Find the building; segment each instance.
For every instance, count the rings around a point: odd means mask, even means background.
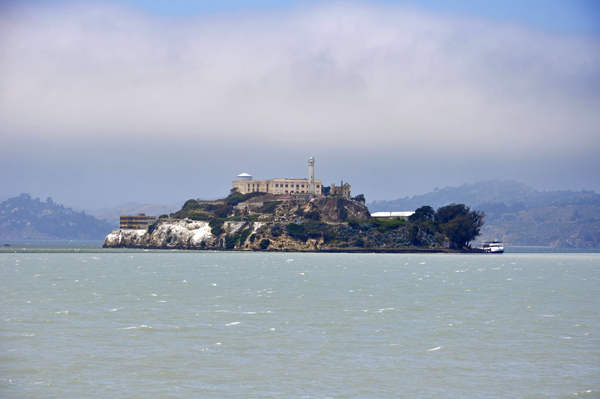
[[[312,196],[322,196],[322,183],[321,179],[314,179],[314,157],[309,158],[309,178],[277,178],[269,180],[253,180],[251,175],[244,173],[237,176],[237,180],[233,181],[233,188],[242,194],[254,192],[260,192],[278,195],[291,195],[304,194]]]
[[[143,229],[147,229],[148,227],[156,222],[156,216],[146,216],[144,213],[140,213],[136,216],[120,216],[120,229],[137,229],[135,230]]]
[[[342,181],[340,186],[336,186],[334,182],[331,185],[330,195],[339,195],[344,198],[349,200],[350,198],[351,200],[351,185]]]
[[[401,218],[406,219],[416,212],[410,211],[405,211],[403,212],[378,212],[371,214],[371,218],[390,219]]]
[[[237,180],[233,182],[233,188],[238,190],[239,193],[246,194],[252,192],[261,192],[280,195],[283,194],[309,194],[309,179],[293,178],[275,178],[277,179],[265,180]],[[322,192],[322,181],[319,179],[314,179],[315,191],[314,196],[320,196]]]

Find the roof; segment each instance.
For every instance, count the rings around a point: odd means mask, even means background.
[[[416,212],[410,211],[404,211],[400,212],[378,212],[371,214],[371,217],[375,218],[394,217],[408,217],[414,214]]]
[[[236,176],[241,177],[250,177],[253,176],[246,173],[243,173]]]

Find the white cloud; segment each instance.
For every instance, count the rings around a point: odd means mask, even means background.
[[[233,146],[249,142],[255,149],[267,143],[272,147],[318,147],[321,151],[348,150],[355,154],[363,151],[381,167],[384,156],[400,149],[414,161],[422,154],[446,164],[468,164],[464,157],[471,152],[490,163],[517,159],[548,160],[560,153],[575,159],[600,146],[600,48],[598,38],[548,33],[516,24],[500,23],[472,17],[451,17],[395,6],[340,2],[276,12],[238,12],[188,18],[161,18],[111,3],[67,2],[42,7],[37,2],[5,9],[0,17],[0,130],[7,144],[38,138],[55,142],[71,140],[118,140],[142,138],[160,141],[166,136],[175,141]]]

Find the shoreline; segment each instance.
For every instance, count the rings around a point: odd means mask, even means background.
[[[206,248],[197,248],[165,247],[163,246],[137,246],[127,245],[109,246],[103,245],[102,249],[116,249],[120,248],[129,249],[164,250],[204,251],[225,252],[254,252],[277,253],[404,253],[434,253],[465,254],[488,254],[478,249],[465,250],[442,248],[391,248],[387,249],[383,248],[325,248],[318,250],[295,250],[281,249],[275,250],[245,249]]]

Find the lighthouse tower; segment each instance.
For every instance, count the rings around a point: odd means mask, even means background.
[[[309,194],[314,195],[315,193],[314,169],[314,165],[315,161],[314,157],[310,157],[309,162],[309,169],[308,186],[308,190]]]

